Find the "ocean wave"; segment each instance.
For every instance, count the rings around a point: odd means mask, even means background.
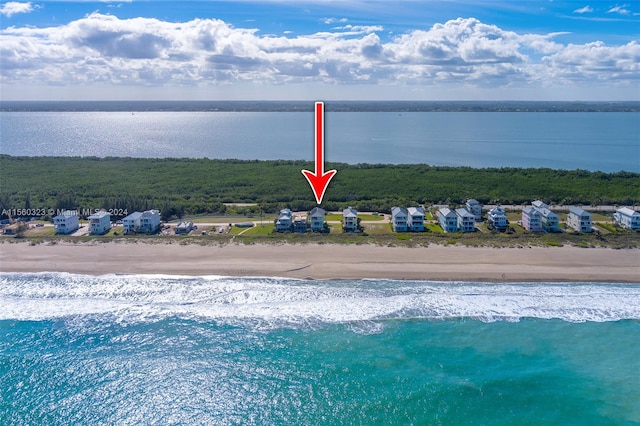
[[[640,284],[582,283],[486,283],[376,280],[334,281],[314,281],[267,277],[234,278],[218,276],[197,277],[162,275],[110,275],[95,276],[60,273],[0,273],[0,320],[41,320],[88,315],[110,315],[125,321],[144,321],[174,317],[210,320],[225,323],[260,323],[272,326],[312,326],[328,323],[350,323],[354,328],[378,332],[381,321],[399,319],[434,319],[469,318],[484,321],[518,321],[524,318],[559,319],[571,322],[633,320],[640,320]]]

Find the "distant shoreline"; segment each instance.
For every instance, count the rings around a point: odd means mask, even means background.
[[[470,247],[431,245],[427,247],[385,247],[373,245],[307,244],[258,244],[248,245],[231,243],[211,246],[168,244],[120,243],[111,242],[80,244],[67,243],[31,245],[27,243],[0,244],[0,272],[63,272],[94,275],[114,273],[135,274],[161,274],[199,276],[211,275],[234,276],[266,276],[305,279],[381,279],[492,282],[604,282],[638,283],[640,275],[640,249],[615,250],[606,248],[548,247],[508,248]]]
[[[599,102],[577,101],[346,101],[342,100],[334,101],[326,100],[325,105],[326,112],[497,112],[640,112],[640,101],[609,101]],[[313,112],[314,101],[267,101],[261,100],[247,101],[0,101],[0,112],[91,112],[134,112],[139,111],[160,112]]]

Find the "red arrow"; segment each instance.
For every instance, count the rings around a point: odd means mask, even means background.
[[[307,170],[301,171],[309,183],[313,191],[315,197],[318,204],[321,204],[322,199],[330,181],[337,172],[336,170],[324,171],[324,135],[323,131],[324,121],[324,106],[323,102],[315,102],[315,173]]]

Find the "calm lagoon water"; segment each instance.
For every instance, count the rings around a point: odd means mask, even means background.
[[[640,117],[638,113],[615,112],[326,112],[326,161],[352,163],[423,163],[434,165],[485,167],[546,167],[560,169],[582,169],[608,171],[640,171]],[[12,155],[168,157],[313,160],[313,112],[18,112],[0,112],[0,153]]]

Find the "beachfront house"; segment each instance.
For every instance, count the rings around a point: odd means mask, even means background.
[[[346,232],[354,232],[358,230],[358,214],[357,210],[351,207],[349,207],[343,210],[343,230]]]
[[[183,221],[178,224],[175,228],[175,234],[178,235],[184,235],[188,234],[195,228],[193,222],[187,221]]]
[[[614,213],[614,219],[616,223],[620,226],[624,228],[635,230],[640,230],[640,212],[636,211],[629,207],[623,207],[616,210],[616,213]]]
[[[405,232],[408,230],[407,221],[407,211],[403,208],[395,206],[391,208],[392,222],[392,227],[395,232]]]
[[[287,208],[281,210],[277,219],[275,223],[277,232],[286,232],[291,231],[293,223],[293,215],[291,210]]]
[[[53,218],[55,233],[60,234],[69,234],[79,229],[78,211],[67,210]]]
[[[325,217],[326,211],[319,207],[314,207],[310,212],[309,216],[310,218],[310,227],[312,231],[317,232],[323,232],[325,229]]]
[[[465,205],[467,210],[473,214],[474,216],[475,221],[478,222],[482,221],[482,206],[477,200],[473,199],[468,199],[470,200],[467,200]]]
[[[457,216],[455,212],[446,207],[444,207],[439,209],[438,213],[439,219],[439,223],[444,232],[449,233],[457,232],[458,228],[458,221]]]
[[[592,214],[578,207],[571,207],[569,213],[567,217],[567,224],[575,230],[579,232],[592,232]]]
[[[548,205],[541,201],[537,200],[532,203],[532,207],[540,213],[542,230],[546,232],[559,232],[559,218],[557,214],[550,210]]]
[[[151,234],[157,232],[160,226],[160,211],[152,209],[142,212],[140,219],[140,232],[147,233]]]
[[[465,208],[459,208],[455,210],[457,218],[457,222],[458,230],[462,232],[471,232],[475,231],[475,215]]]
[[[123,218],[122,221],[125,234],[136,233],[140,231],[140,219],[143,213],[139,212],[134,212],[129,215]]]
[[[293,221],[292,228],[293,232],[300,233],[306,233],[307,231],[307,220],[306,216],[296,216]]]
[[[522,226],[527,230],[533,232],[542,232],[542,224],[541,215],[537,210],[530,206],[522,209]]]
[[[488,223],[489,227],[501,232],[504,232],[507,228],[508,223],[505,210],[500,207],[501,206],[497,206],[489,211],[488,216]]]
[[[423,232],[425,229],[424,222],[425,218],[425,214],[424,210],[420,207],[409,207],[407,210],[408,215],[407,218],[407,224],[408,230],[415,232]]]
[[[99,235],[104,234],[109,231],[111,227],[110,216],[108,212],[102,210],[88,216],[89,224],[89,235]]]

